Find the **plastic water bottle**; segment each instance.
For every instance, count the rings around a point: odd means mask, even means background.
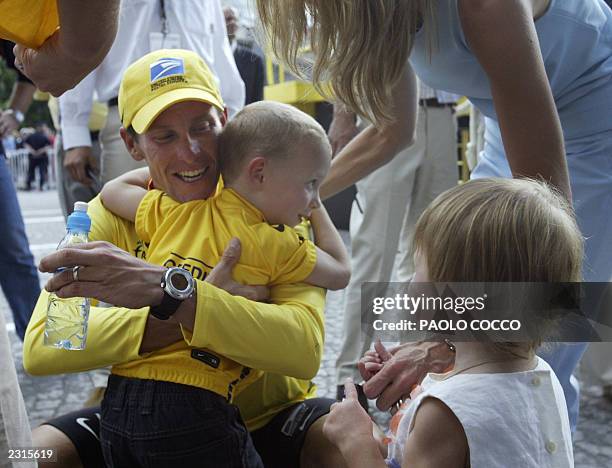
[[[91,301],[87,298],[72,298],[62,299],[52,292],[49,297],[47,312],[47,318],[44,336],[44,345],[70,350],[82,350],[86,347],[87,325]],[[75,202],[74,211],[67,219],[67,233],[58,246],[58,250],[74,245],[88,242],[88,235],[91,225],[91,221],[87,213],[88,204],[84,202]]]

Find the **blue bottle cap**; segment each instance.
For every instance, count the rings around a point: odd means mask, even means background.
[[[91,225],[91,220],[87,214],[87,203],[83,202],[76,202],[75,204],[73,213],[68,217],[67,222],[67,230],[70,231],[85,232],[89,233]]]

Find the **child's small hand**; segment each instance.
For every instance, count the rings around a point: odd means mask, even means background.
[[[374,344],[375,350],[366,352],[358,363],[358,368],[363,379],[367,381],[370,379],[383,368],[385,362],[391,359],[392,355],[384,346],[378,338]]]
[[[374,347],[376,351],[380,357],[383,363],[389,360],[393,357],[392,353],[389,352],[379,339],[377,339],[374,345]]]
[[[323,428],[324,435],[335,445],[341,450],[349,443],[353,444],[359,440],[373,440],[373,423],[366,411],[359,404],[357,391],[353,382],[349,377],[345,382],[345,397],[342,402],[334,403],[331,407],[330,413],[326,418]]]

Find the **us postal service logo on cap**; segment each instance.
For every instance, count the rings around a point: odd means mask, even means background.
[[[184,76],[185,75],[183,58],[161,58],[150,64],[150,77],[151,89],[152,91],[166,85],[181,82],[186,82]]]

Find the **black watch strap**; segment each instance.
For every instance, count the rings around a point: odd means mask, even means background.
[[[161,320],[166,320],[174,314],[183,301],[173,298],[167,293],[164,291],[162,302],[158,305],[150,307],[150,313],[155,317]]]

